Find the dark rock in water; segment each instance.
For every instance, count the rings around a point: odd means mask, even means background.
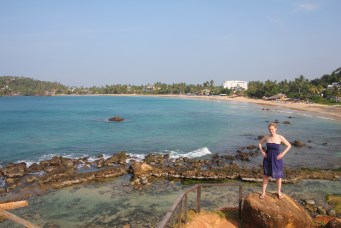
[[[326,146],[328,143],[322,143],[322,145]]]
[[[247,195],[243,203],[242,214],[242,227],[246,228],[263,227],[313,227],[313,221],[306,211],[294,200],[290,197],[286,195],[283,199],[278,199],[277,194],[271,193],[267,193],[263,199],[259,199],[260,193],[252,193]]]
[[[282,123],[287,124],[291,124],[290,121],[285,121]]]
[[[250,145],[245,148],[252,150],[250,149],[254,149],[258,148],[254,145]]]
[[[302,147],[306,145],[302,142],[303,141],[298,140],[296,140],[291,144],[297,147]]]
[[[117,122],[121,122],[124,121],[124,118],[123,118],[119,116],[114,116],[116,117],[109,118],[109,121]]]
[[[238,153],[235,157],[243,161],[250,161],[249,156],[249,154],[244,152],[238,151]]]

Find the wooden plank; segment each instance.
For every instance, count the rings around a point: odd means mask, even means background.
[[[35,225],[30,222],[15,215],[6,211],[0,211],[0,216],[4,217],[17,223],[29,228],[40,228],[40,226]]]
[[[24,201],[20,201],[5,203],[0,203],[0,210],[8,210],[24,207],[28,205],[28,203],[25,199]]]

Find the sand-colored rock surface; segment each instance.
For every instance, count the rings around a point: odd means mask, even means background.
[[[201,212],[199,213],[192,213],[189,215],[190,219],[189,223],[184,227],[188,228],[233,228],[238,227],[237,224],[234,224],[225,217],[215,212]]]
[[[278,198],[277,194],[273,193],[267,193],[263,200],[259,198],[260,193],[252,193],[247,195],[243,203],[242,214],[242,228],[264,227],[275,228],[279,227],[288,228],[300,227],[304,228],[309,227],[313,227],[314,223],[312,219],[304,209],[294,200],[290,196],[286,195],[281,199]]]

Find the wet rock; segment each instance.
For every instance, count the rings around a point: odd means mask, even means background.
[[[250,146],[245,147],[250,150],[258,148],[254,145],[248,145]]]
[[[40,166],[36,163],[34,163],[28,168],[27,172],[32,173],[36,172],[40,172],[41,170]]]
[[[104,158],[102,157],[94,162],[96,163],[96,164],[98,168],[102,167],[102,166],[104,162]]]
[[[63,166],[70,167],[74,167],[74,163],[73,159],[65,158],[61,158],[61,163]]]
[[[223,156],[224,159],[229,160],[233,160],[236,158],[234,156],[230,155],[227,155]]]
[[[244,152],[238,151],[238,153],[235,157],[243,161],[250,161],[249,156],[249,154]]]
[[[124,121],[124,118],[123,118],[119,116],[117,116],[107,119],[112,122],[112,121],[115,122],[120,122]]]
[[[293,145],[296,147],[302,147],[306,145],[301,141],[299,140],[294,140],[296,141],[292,142],[292,146]]]
[[[17,183],[19,183],[17,182],[21,179],[19,178],[6,178],[6,184],[8,185],[12,185],[12,186]]]
[[[290,121],[284,121],[283,124],[291,124]]]
[[[130,157],[124,152],[120,152],[116,154],[115,154],[104,161],[103,164],[105,166],[112,166],[114,164],[125,164],[127,159]]]
[[[265,136],[261,135],[259,137],[258,135],[258,140],[260,140]]]
[[[16,164],[12,163],[3,168],[2,167],[2,172],[3,176],[7,177],[8,178],[15,178],[24,176],[27,170],[27,167],[25,162],[21,162],[23,163],[18,163]]]
[[[25,176],[25,180],[27,183],[31,183],[39,180],[39,177],[36,175],[30,175],[26,177]]]
[[[166,157],[161,155],[153,154],[148,154],[147,156],[146,154],[144,161],[148,164],[164,164],[167,156]],[[179,158],[175,160],[177,161],[175,162],[183,161],[183,158]]]

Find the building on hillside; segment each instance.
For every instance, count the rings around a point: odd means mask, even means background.
[[[327,86],[328,89],[332,89],[336,87],[337,88],[341,88],[341,82],[333,82],[332,84]]]
[[[243,90],[241,89],[247,90],[248,86],[248,82],[246,81],[242,81],[232,80],[230,81],[224,81],[223,83],[223,87],[228,89],[232,89],[232,90],[236,91]]]

